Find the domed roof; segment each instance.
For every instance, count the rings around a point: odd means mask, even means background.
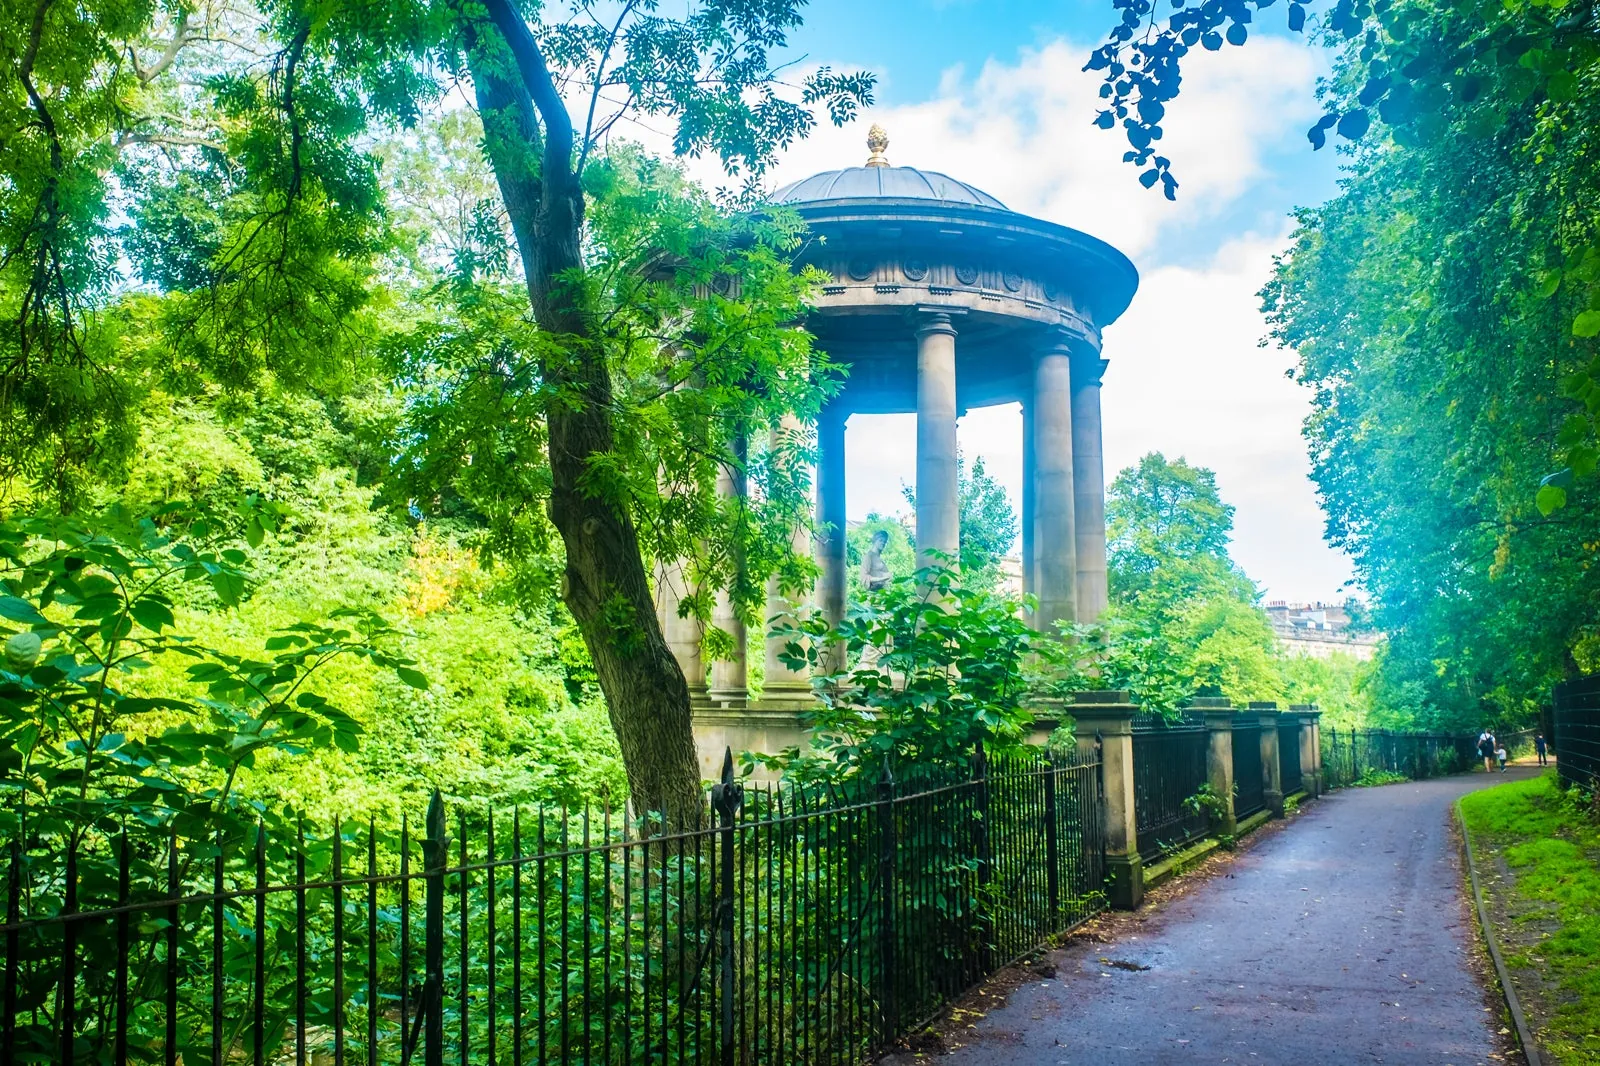
[[[839,199],[871,198],[921,199],[979,205],[1004,210],[1006,206],[990,194],[942,173],[909,167],[855,167],[823,172],[785,186],[771,196],[773,203],[790,204]]]
[[[909,167],[891,166],[883,154],[889,141],[881,127],[874,125],[869,133],[868,144],[872,154],[864,166],[822,172],[780,188],[770,197],[773,203],[791,204],[848,199],[875,198],[925,200],[974,205],[1006,210],[1005,205],[990,194],[942,173]]]

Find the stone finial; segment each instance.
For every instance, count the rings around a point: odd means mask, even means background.
[[[870,127],[866,141],[870,154],[865,167],[887,167],[891,165],[884,154],[889,144],[888,136],[885,130],[879,125],[875,123]]]

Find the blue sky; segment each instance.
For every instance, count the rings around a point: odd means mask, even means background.
[[[1105,353],[1110,360],[1103,396],[1108,478],[1154,449],[1215,469],[1225,498],[1237,507],[1234,555],[1271,598],[1302,600],[1337,598],[1350,575],[1348,560],[1326,546],[1299,427],[1308,409],[1307,392],[1283,377],[1294,354],[1258,345],[1265,331],[1255,296],[1292,229],[1291,210],[1324,201],[1335,189],[1337,158],[1330,149],[1313,153],[1303,133],[1318,114],[1314,88],[1330,57],[1283,29],[1283,5],[1265,11],[1246,47],[1192,55],[1179,100],[1169,109],[1164,146],[1182,186],[1175,205],[1139,187],[1135,170],[1121,163],[1122,137],[1092,128],[1098,81],[1080,68],[1115,18],[1108,0],[1066,0],[1052,5],[998,0],[814,0],[793,43],[804,64],[873,69],[880,77],[877,104],[845,130],[823,129],[787,153],[772,175],[774,185],[865,160],[865,126],[876,120],[889,130],[891,163],[942,171],[987,190],[1015,209],[1089,231],[1122,247],[1141,269],[1141,291],[1124,318],[1106,330]],[[851,419],[848,506],[851,518],[904,509],[899,486],[914,479],[915,458],[908,416]],[[972,411],[960,424],[960,446],[969,456],[981,454],[1017,500],[1020,490],[1020,414],[1015,406]]]

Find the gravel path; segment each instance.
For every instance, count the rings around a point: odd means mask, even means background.
[[[1246,1063],[1267,1066],[1341,1066],[1370,1063],[1464,1066],[1500,1062],[1499,1014],[1484,1010],[1487,998],[1475,971],[1476,933],[1463,897],[1463,879],[1452,824],[1451,804],[1464,792],[1533,773],[1517,768],[1504,776],[1478,774],[1374,788],[1344,790],[1307,805],[1290,823],[1246,851],[1222,873],[1170,903],[1161,914],[1115,943],[1076,943],[1053,955],[1059,977],[1025,983],[1008,1002],[956,1038],[961,1045],[940,1066],[1056,1066],[1066,1064]],[[885,1059],[886,1064],[912,1064],[914,1055]]]

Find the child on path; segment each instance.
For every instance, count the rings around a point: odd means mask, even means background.
[[[1503,745],[1498,745],[1495,753],[1499,768],[1499,772],[1506,773],[1507,752]]]

